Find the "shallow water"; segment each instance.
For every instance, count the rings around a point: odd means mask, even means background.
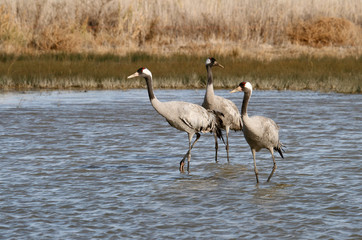
[[[204,134],[193,150],[189,175],[178,171],[179,162],[187,150],[188,143],[186,134],[171,127],[150,105],[146,89],[123,91],[93,91],[85,92],[67,91],[12,93],[0,94],[0,190],[0,238],[5,239],[128,239],[173,239],[362,239],[362,186],[361,152],[362,140],[362,95],[348,95],[329,93],[278,91],[254,91],[249,107],[249,115],[263,115],[273,119],[281,126],[280,139],[288,147],[283,159],[276,157],[278,167],[270,183],[265,182],[272,167],[272,161],[267,149],[256,154],[260,183],[256,185],[251,152],[240,132],[231,132],[230,137],[230,163],[227,163],[224,147],[220,142],[219,163],[214,162],[214,140],[211,134]],[[196,103],[202,103],[204,90],[155,90],[159,100],[185,100]],[[216,90],[216,94],[229,98],[240,107],[242,100],[242,93],[229,94],[227,90]]]

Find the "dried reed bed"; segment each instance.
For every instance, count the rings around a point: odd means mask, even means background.
[[[351,22],[345,19],[339,18],[328,18],[324,17],[307,21],[301,21],[296,24],[291,26],[288,30],[288,35],[292,42],[300,44],[307,45],[315,47],[321,47],[333,45],[336,46],[353,46],[357,44],[357,40],[361,38],[360,30],[358,26],[355,25]]]
[[[359,0],[327,0],[323,1],[307,0],[303,1],[285,0],[231,0],[227,1],[215,0],[185,0],[181,1],[165,0],[148,1],[144,0],[76,0],[0,0],[0,51],[8,53],[33,53],[50,51],[112,53],[124,55],[130,52],[141,51],[151,54],[166,55],[177,53],[204,55],[215,54],[269,59],[278,56],[299,56],[310,52],[321,55],[332,54],[342,57],[361,54],[361,45],[362,5]],[[317,50],[312,47],[329,47]]]

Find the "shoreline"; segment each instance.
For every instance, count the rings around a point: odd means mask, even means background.
[[[134,72],[140,67],[148,67],[153,74],[155,89],[203,89],[206,85],[205,59],[210,56],[196,56],[176,54],[167,56],[159,55],[153,55],[141,52],[135,52],[122,56],[111,54],[64,53],[24,54],[19,55],[0,53],[0,91],[55,90],[84,90],[107,89],[124,89],[145,88],[143,79],[127,80],[126,77]],[[249,57],[226,55],[213,55],[226,69],[217,68],[213,69],[215,89],[228,89],[234,87],[242,81],[251,81],[257,90],[308,90],[326,92],[349,93],[362,93],[362,59],[361,55],[341,57],[337,56],[316,56],[310,55],[286,56],[268,60]]]

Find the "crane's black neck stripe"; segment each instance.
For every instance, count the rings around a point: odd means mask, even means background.
[[[213,84],[213,76],[211,68],[211,66],[209,65],[206,66],[208,78],[208,83],[206,84],[211,85]]]
[[[153,91],[153,87],[152,78],[149,76],[145,76],[147,77],[144,77],[146,81],[147,85],[148,92],[149,96],[150,101],[151,100],[155,99],[155,96]]]
[[[247,115],[247,109],[248,105],[251,95],[251,93],[249,92],[244,92],[244,96],[242,106],[241,112],[242,110],[242,116]]]

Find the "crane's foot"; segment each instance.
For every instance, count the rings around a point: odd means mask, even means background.
[[[180,163],[180,167],[179,168],[180,172],[182,172],[183,174],[184,170],[184,160],[181,160]]]

